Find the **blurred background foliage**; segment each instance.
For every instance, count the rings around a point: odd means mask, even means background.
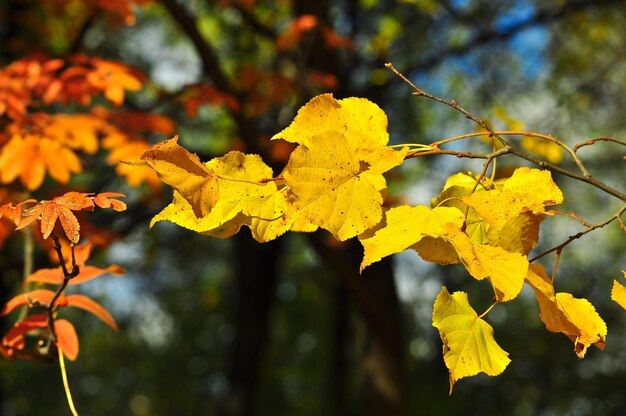
[[[557,278],[559,290],[590,298],[610,327],[606,351],[591,350],[585,359],[578,361],[566,336],[548,333],[539,319],[536,299],[527,289],[517,300],[492,310],[488,318],[502,347],[511,354],[512,362],[500,377],[479,376],[459,382],[450,398],[438,334],[431,326],[432,301],[443,283],[453,290],[467,290],[476,310],[483,310],[491,303],[488,287],[469,278],[461,266],[439,267],[421,261],[415,253],[403,253],[360,278],[357,272],[358,254],[352,245],[332,242],[326,234],[289,235],[260,248],[244,230],[232,240],[213,240],[164,223],[148,229],[149,218],[170,200],[170,189],[148,199],[150,189],[134,189],[112,176],[105,189],[126,193],[137,208],[102,226],[114,228],[121,236],[95,263],[118,263],[130,270],[127,276],[101,278],[83,287],[111,311],[121,327],[116,334],[81,312],[71,316],[81,338],[81,356],[67,367],[75,400],[81,415],[318,415],[416,414],[609,415],[626,414],[626,316],[609,298],[611,283],[626,267],[624,236],[616,224],[594,232],[564,249]],[[235,148],[262,154],[278,171],[290,149],[269,145],[266,139],[289,123],[297,109],[316,93],[333,92],[336,97],[365,96],[386,109],[393,143],[424,143],[476,130],[475,126],[449,108],[412,96],[410,88],[383,66],[389,61],[424,90],[457,101],[498,128],[518,128],[552,134],[571,145],[599,136],[624,137],[626,130],[626,1],[340,0],[196,0],[110,1],[63,0],[5,0],[0,7],[1,64],[38,51],[55,57],[78,52],[126,62],[143,70],[151,80],[145,89],[127,99],[127,108],[154,111],[175,119],[181,143],[205,160]],[[66,404],[57,365],[0,361],[1,415],[67,414]],[[429,204],[450,174],[463,170],[480,171],[483,162],[442,157],[409,161],[391,173],[392,201]],[[564,209],[592,222],[606,218],[619,208],[619,201],[587,185],[557,176],[566,198]],[[625,189],[624,160],[612,144],[601,143],[579,151],[592,173],[615,188]],[[4,288],[17,288],[20,283],[20,235],[11,238],[0,252]],[[569,218],[551,218],[544,223],[539,251],[562,242],[581,227]],[[485,143],[464,141],[458,145],[467,150],[485,150]],[[500,170],[522,164],[511,157],[498,162]],[[549,256],[541,260],[550,270],[555,257]],[[154,134],[153,143],[166,138]]]

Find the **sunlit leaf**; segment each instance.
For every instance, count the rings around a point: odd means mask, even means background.
[[[118,327],[113,318],[107,310],[99,304],[87,296],[78,294],[70,295],[66,297],[68,306],[76,307],[87,311],[95,315],[112,328],[117,331]]]
[[[495,376],[501,374],[510,362],[508,355],[496,342],[493,336],[493,329],[489,324],[479,317],[469,303],[466,292],[455,292],[451,295],[444,286],[436,299],[434,305],[432,323],[439,331],[443,344],[444,361],[450,373],[450,394],[455,382],[461,378],[475,375],[481,372],[491,376]]]
[[[57,339],[57,345],[68,359],[72,361],[76,360],[79,352],[79,342],[77,334],[72,323],[64,319],[58,319],[54,321],[54,326]]]
[[[626,310],[626,287],[620,283],[616,279],[614,281],[611,293],[611,299],[618,303],[622,308]],[[626,272],[623,272],[625,279],[626,277]]]
[[[50,302],[53,299],[55,292],[45,289],[39,289],[28,292],[19,294],[8,301],[4,306],[0,313],[1,317],[10,313],[17,308],[23,306],[29,305],[33,303],[45,304]]]
[[[560,332],[568,336],[574,343],[574,349],[579,358],[584,358],[588,347],[593,344],[603,351],[606,341],[607,329],[606,325],[588,300],[575,298],[570,293],[555,293],[553,284],[542,265],[532,264],[529,269],[525,280],[534,291],[539,303],[541,320],[545,323],[547,329],[552,332]]]

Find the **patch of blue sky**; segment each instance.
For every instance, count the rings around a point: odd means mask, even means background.
[[[550,32],[543,26],[533,26],[513,36],[509,41],[511,48],[521,59],[521,66],[522,72],[526,78],[530,80],[535,79],[545,72],[549,66],[549,62],[546,58],[545,52],[550,38]]]
[[[531,19],[536,12],[536,8],[534,4],[530,2],[522,0],[517,0],[512,7],[497,18],[494,23],[494,29],[503,32],[505,32],[518,25]]]

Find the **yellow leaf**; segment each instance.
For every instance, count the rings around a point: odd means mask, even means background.
[[[377,148],[387,145],[389,138],[387,131],[387,117],[383,110],[367,99],[353,97],[340,100],[336,100],[331,94],[322,94],[312,99],[304,106],[300,108],[292,123],[281,132],[273,136],[271,140],[280,139],[308,146],[314,138],[328,131],[334,131],[345,135],[351,147],[358,153],[361,149]]]
[[[360,241],[365,249],[361,269],[362,270],[369,265],[385,257],[411,247],[427,236],[438,237],[444,232],[444,225],[450,223],[454,224],[458,227],[462,226],[464,218],[462,212],[455,208],[439,207],[432,210],[425,206],[403,206],[389,209],[385,214],[385,220],[378,229],[359,236]]]
[[[508,355],[496,342],[493,336],[493,329],[489,324],[479,317],[469,303],[466,292],[455,292],[451,295],[444,286],[435,300],[432,321],[432,325],[439,331],[443,344],[444,361],[450,373],[450,394],[455,382],[461,378],[475,375],[482,372],[490,376],[495,376],[501,374],[510,362]]]
[[[523,148],[545,158],[549,163],[557,164],[561,162],[563,157],[563,148],[555,143],[535,137],[524,137],[520,143]]]
[[[497,230],[501,230],[508,221],[524,212],[531,212],[535,214],[543,214],[545,206],[563,203],[563,195],[552,179],[549,171],[521,167],[515,170],[512,176],[503,183],[502,190],[495,189],[484,192],[478,192],[463,198],[463,202],[475,209],[476,213]]]
[[[540,307],[540,317],[550,332],[560,332],[568,336],[574,343],[574,350],[579,358],[583,358],[588,347],[593,344],[603,351],[606,341],[607,329],[606,325],[588,300],[575,298],[570,293],[555,293],[553,285],[543,266],[536,264],[531,264],[525,280],[534,291]]]
[[[460,262],[459,256],[453,246],[442,238],[436,238],[428,236],[424,237],[410,248],[414,249],[418,253],[420,257],[426,261],[437,263],[442,265],[457,264]]]
[[[622,308],[626,310],[626,287],[618,282],[619,281],[615,280],[614,281],[611,293],[611,299],[618,303]],[[626,277],[626,272],[623,272],[625,279]]]
[[[286,183],[297,199],[297,207],[305,212],[306,218],[311,222],[329,231],[337,238],[342,241],[355,236],[377,224],[382,217],[382,195],[377,189],[384,180],[381,175],[369,173],[368,166],[363,166],[349,142],[348,138],[340,133],[329,131],[312,138],[307,145],[298,146],[292,154],[283,175]],[[387,163],[385,167],[390,168],[391,163]]]
[[[511,218],[498,230],[479,216],[473,208],[469,208],[462,200],[472,194],[478,177],[470,172],[463,172],[450,176],[447,180],[440,195],[431,201],[431,206],[448,206],[455,207],[463,212],[467,212],[465,231],[474,244],[485,244],[501,247],[507,251],[527,255],[535,246],[538,240],[539,226],[544,217],[543,215],[537,215],[530,212],[525,212]],[[474,192],[478,198],[497,184],[484,179]],[[441,264],[450,264],[446,263],[435,260]]]
[[[196,216],[201,217],[208,215],[216,203],[219,195],[218,190],[218,180],[217,175],[201,163],[197,155],[192,154],[177,144],[178,136],[151,147],[143,154],[140,160],[155,170],[162,181],[171,186],[190,203]]]
[[[477,280],[488,278],[494,288],[497,302],[504,302],[514,299],[521,291],[528,268],[528,261],[522,254],[509,252],[500,247],[496,247],[488,245],[475,245],[469,237],[454,225],[448,224],[443,238],[453,246],[466,269]]]
[[[213,208],[208,214],[201,217],[196,216],[190,203],[179,192],[175,192],[173,202],[152,219],[151,224],[165,220],[173,222],[181,226],[200,233],[220,238],[226,238],[235,234],[243,224],[251,228],[254,238],[260,241],[268,241],[277,237],[287,231],[291,224],[284,214],[287,203],[283,192],[279,192],[274,182],[259,184],[259,180],[270,178],[272,174],[271,168],[264,164],[259,155],[248,155],[234,151],[220,158],[216,158],[206,163],[205,167],[219,177],[217,193],[219,197]]]

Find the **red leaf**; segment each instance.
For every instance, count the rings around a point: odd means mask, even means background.
[[[80,308],[93,314],[99,318],[112,328],[117,331],[118,328],[113,318],[106,309],[96,302],[90,298],[84,295],[77,294],[75,295],[71,295],[66,298],[69,306]]]
[[[65,355],[69,360],[73,361],[77,358],[79,351],[79,340],[74,326],[68,321],[60,318],[59,320],[55,320],[54,325],[57,338],[57,347],[62,350]]]
[[[3,345],[7,346],[14,347],[20,343],[23,337],[23,335],[33,330],[47,327],[48,316],[44,314],[38,314],[34,315],[31,315],[16,323],[14,325],[8,332],[3,339]]]
[[[49,303],[54,296],[54,292],[50,290],[44,289],[40,289],[17,295],[7,302],[0,313],[0,317],[6,315],[10,313],[17,308],[21,306],[29,305],[32,301],[38,301],[41,303]]]

